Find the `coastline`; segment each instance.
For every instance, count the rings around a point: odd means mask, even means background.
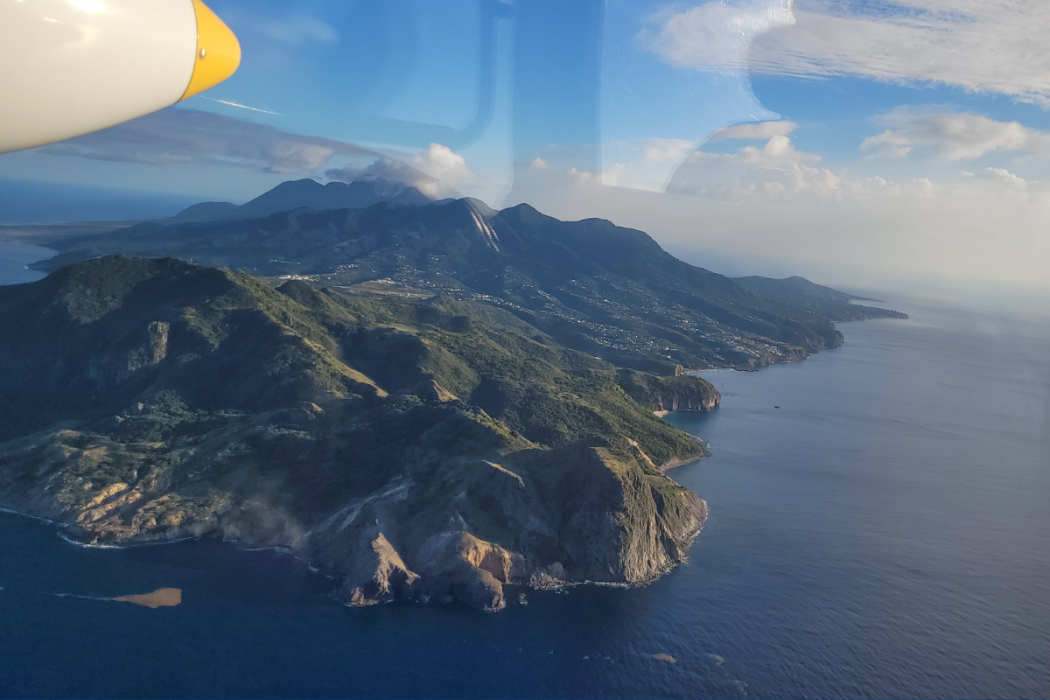
[[[326,572],[292,548],[280,545],[256,546],[245,540],[227,538],[214,533],[141,542],[126,542],[114,544],[81,541],[65,533],[72,525],[4,506],[0,506],[0,514],[42,523],[52,528],[56,538],[78,549],[101,551],[128,551],[210,540],[246,553],[268,553],[289,557],[305,567],[310,573],[331,581],[339,581],[344,577]],[[651,576],[639,581],[600,581],[584,579],[536,577],[507,580],[502,586],[512,589],[528,589],[536,592],[557,591],[584,586],[590,586],[628,590],[646,587],[674,571],[680,565],[688,561],[687,551],[701,534],[709,516],[708,503],[703,499],[698,499],[702,510],[695,528],[685,534],[682,541],[683,554],[680,560],[653,572]],[[358,604],[342,599],[337,586],[331,590],[331,598],[340,606],[353,608],[368,607],[375,604],[408,603],[450,603],[457,599],[453,596],[439,596],[432,594],[424,594],[411,598],[393,598]],[[508,605],[495,608],[484,608],[482,612],[499,612]],[[699,460],[685,460],[683,464]]]
[[[926,407],[876,390],[892,377],[907,397],[928,395],[922,371],[901,377],[899,364],[920,368],[904,340],[917,339],[937,378],[956,382],[963,398],[968,382],[957,360],[985,358],[980,389],[990,391],[1011,374],[995,367],[994,342],[942,358],[938,338],[896,323],[846,327],[849,351],[776,372],[710,376],[727,395],[722,414],[668,416],[668,420],[712,441],[716,458],[670,475],[705,495],[716,512],[697,540],[689,564],[649,586],[636,589],[599,582],[548,592],[508,586],[505,615],[479,615],[458,604],[405,603],[351,610],[331,594],[332,582],[308,575],[297,562],[267,553],[245,554],[208,540],[138,553],[91,552],[54,540],[52,528],[5,516],[6,569],[0,574],[9,638],[0,656],[8,669],[24,669],[29,681],[7,687],[21,695],[83,696],[94,647],[119,652],[125,671],[88,677],[98,697],[147,692],[161,648],[173,695],[203,695],[215,678],[257,696],[287,680],[291,668],[302,680],[289,694],[373,697],[462,694],[465,682],[478,697],[511,693],[584,697],[725,697],[850,696],[861,682],[869,695],[895,697],[922,687],[931,695],[1037,696],[1049,677],[1038,655],[1049,608],[1039,586],[1048,563],[1032,555],[1046,529],[1032,477],[1046,483],[1036,449],[1042,437],[1031,423],[1020,445],[998,444],[1001,426],[1023,414],[1023,404],[982,430],[979,408],[962,407],[961,414],[978,420],[953,432],[923,431],[928,451],[907,438]],[[151,590],[162,585],[179,586],[187,597],[181,609],[153,610],[40,595],[49,590],[100,596]],[[928,456],[961,441],[977,482],[947,502],[935,498],[945,474],[925,468]],[[1014,356],[1022,378],[1046,380],[1045,344]],[[827,439],[859,444],[856,466],[841,459],[839,449],[806,454]],[[796,421],[771,410],[777,396],[794,387]],[[768,440],[748,440],[754,417],[770,419]],[[876,497],[857,488],[857,477],[879,488]],[[674,666],[652,661],[657,651],[678,659]],[[832,426],[810,412],[830,409]],[[872,395],[876,406],[859,405],[857,395]],[[215,636],[185,644],[203,629]],[[993,507],[969,509],[991,495]],[[931,538],[913,536],[924,524]],[[1017,619],[1019,604],[1033,614]],[[1006,585],[1020,598],[1000,595]],[[897,421],[895,406],[910,420]]]
[[[7,239],[0,237],[0,286],[22,284],[35,281],[44,278],[47,274],[34,269],[33,265],[56,255],[58,251],[32,243],[16,239]]]
[[[252,502],[252,492],[223,495],[233,507],[216,498],[197,508],[197,502],[180,500],[136,472],[131,478],[109,485],[85,504],[85,498],[65,501],[39,491],[27,500],[12,492],[6,494],[30,509],[52,515],[64,521],[44,520],[57,526],[62,540],[88,548],[117,549],[230,535],[238,548],[269,549],[278,544],[306,563],[347,577],[343,585],[352,601],[384,602],[389,595],[410,600],[443,587],[457,587],[459,600],[483,609],[500,609],[505,605],[500,583],[522,583],[534,576],[564,583],[588,582],[590,578],[622,583],[629,587],[645,586],[678,566],[709,517],[707,502],[666,475],[672,469],[710,456],[705,441],[695,436],[668,432],[645,420],[636,434],[654,456],[687,455],[657,464],[632,440],[640,460],[627,451],[621,456],[574,442],[559,456],[541,459],[561,459],[573,482],[553,484],[565,494],[576,494],[581,483],[607,483],[609,488],[590,501],[569,500],[568,509],[541,490],[518,496],[526,487],[520,476],[496,464],[482,470],[456,472],[467,487],[482,488],[473,482],[482,479],[503,510],[493,521],[509,531],[490,536],[493,542],[479,541],[471,532],[485,532],[486,521],[468,524],[454,505],[446,506],[430,492],[419,490],[412,510],[405,511],[395,497],[370,505],[379,517],[363,519],[353,537],[343,533],[351,518],[337,532],[298,523],[277,505]],[[653,381],[634,394],[651,398],[650,406],[690,412],[707,412],[717,406],[719,398],[704,381]],[[396,531],[420,520],[419,514],[448,507],[455,511],[438,538],[431,529],[408,535]],[[558,551],[536,549],[531,522],[524,517],[533,507],[540,517],[551,517],[550,542]],[[146,507],[157,507],[158,517],[132,522],[129,513],[151,512]],[[308,517],[323,516],[326,509],[307,503]],[[792,361],[806,356],[777,353],[779,361]],[[401,552],[378,529],[381,520]],[[615,533],[603,528],[610,517],[617,520]],[[550,472],[535,470],[532,475],[542,487],[541,475]],[[664,435],[665,443],[652,442],[652,434]],[[530,462],[522,461],[523,473],[529,478]],[[563,521],[565,511],[573,514],[573,519]],[[425,582],[409,588],[420,576]],[[664,418],[671,410],[655,413]],[[106,523],[94,524],[106,515]]]

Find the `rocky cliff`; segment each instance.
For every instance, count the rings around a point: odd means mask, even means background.
[[[658,466],[701,457],[702,445],[652,415],[655,406],[675,405],[707,410],[717,405],[717,393],[702,379],[646,376],[566,348],[509,312],[441,297],[425,301],[351,295],[290,282],[276,291],[246,275],[173,261],[109,257],[73,265],[37,283],[0,290],[0,506],[63,523],[70,535],[90,543],[133,544],[214,535],[256,546],[286,546],[340,581],[340,593],[350,605],[419,597],[454,598],[490,611],[502,608],[507,583],[545,587],[576,581],[644,584],[681,562],[707,516],[704,501],[660,473]]]
[[[688,411],[708,411],[717,407],[721,400],[720,394],[710,383],[701,378],[683,374],[673,377],[662,377],[630,370],[622,369],[617,372],[618,383],[631,398],[657,412]]]

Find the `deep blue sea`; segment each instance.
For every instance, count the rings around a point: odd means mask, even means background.
[[[527,592],[528,605],[488,614],[448,605],[398,604],[360,609],[344,607],[328,596],[333,584],[286,554],[242,551],[213,540],[122,550],[87,549],[64,542],[49,524],[0,514],[0,696],[9,697],[800,697],[1047,697],[1050,684],[1050,328],[896,300],[913,319],[844,324],[845,347],[755,373],[715,372],[707,375],[723,393],[724,405],[710,415],[675,414],[670,421],[710,442],[715,456],[670,473],[709,501],[710,519],[684,566],[645,589],[577,588],[564,593]],[[101,599],[164,587],[182,588],[182,605],[154,610]]]
[[[48,182],[0,178],[0,225],[12,225],[58,223],[74,221],[118,221],[163,218],[173,216],[182,210],[206,198],[192,196]]]

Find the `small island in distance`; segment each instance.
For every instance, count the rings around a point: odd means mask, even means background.
[[[598,220],[560,222],[524,204],[497,212],[470,198],[431,202],[411,188],[374,182],[289,182],[243,206],[204,203],[172,219],[92,229],[41,227],[34,239],[60,251],[40,266],[53,274],[39,282],[0,288],[0,507],[61,523],[70,536],[87,543],[128,545],[214,535],[255,547],[285,547],[339,581],[339,596],[349,604],[366,604],[397,599],[455,599],[489,611],[505,606],[504,584],[549,588],[577,582],[645,584],[681,563],[707,517],[706,503],[665,475],[668,469],[706,455],[706,446],[656,416],[665,411],[714,409],[721,399],[712,385],[687,370],[718,368],[755,369],[842,344],[833,322],[905,315],[855,303],[860,299],[801,279],[728,278],[674,259],[645,233]]]

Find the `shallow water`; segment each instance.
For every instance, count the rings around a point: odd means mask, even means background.
[[[801,362],[752,373],[718,372],[707,375],[724,394],[724,406],[710,415],[673,414],[669,420],[711,442],[715,456],[671,472],[709,502],[711,518],[692,550],[690,563],[645,589],[577,588],[563,594],[527,592],[528,604],[490,615],[455,606],[400,604],[350,610],[328,597],[333,584],[285,554],[241,551],[215,540],[122,550],[92,550],[62,542],[50,525],[0,514],[0,696],[698,697],[945,697],[1038,697],[1050,694],[1050,523],[1046,507],[1050,477],[1050,333],[1018,322],[898,302],[914,319],[843,325],[847,345]],[[106,599],[163,588],[181,588],[180,606],[155,609],[55,593]]]

